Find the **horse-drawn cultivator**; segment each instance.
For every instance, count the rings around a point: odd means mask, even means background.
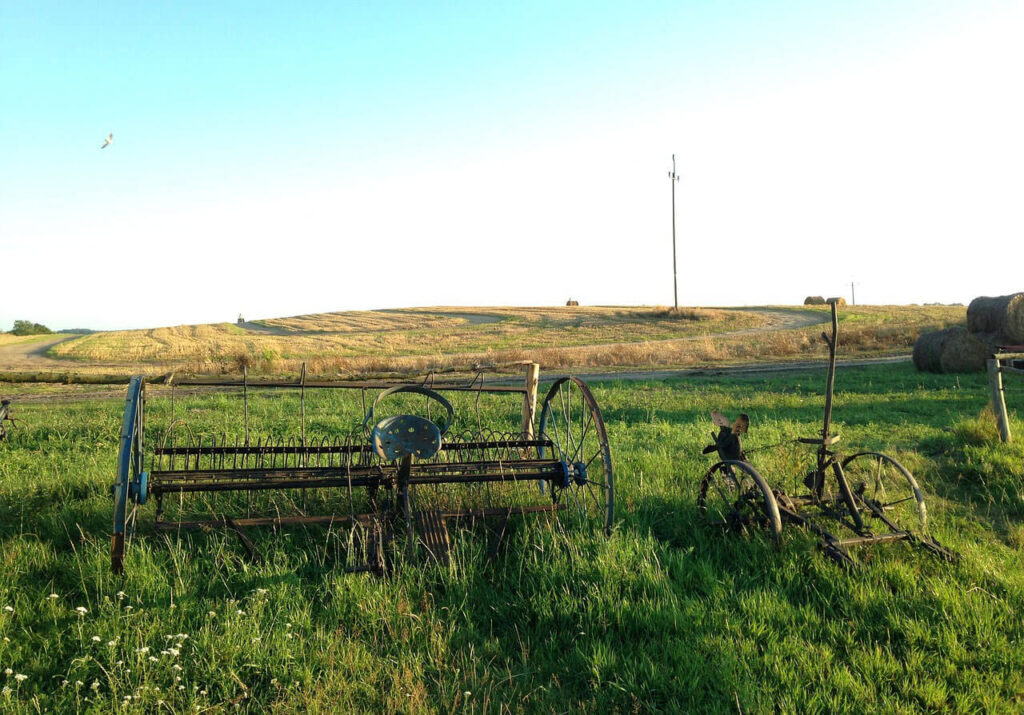
[[[957,556],[927,535],[927,512],[922,491],[912,474],[893,457],[880,452],[860,451],[843,457],[831,449],[841,438],[831,432],[832,408],[838,326],[835,302],[831,306],[832,336],[822,333],[829,350],[823,426],[819,437],[796,439],[797,443],[816,446],[816,459],[811,469],[799,479],[805,490],[794,494],[772,487],[747,458],[740,439],[748,430],[749,420],[746,414],[731,422],[719,412],[712,412],[712,420],[719,429],[714,444],[705,448],[704,453],[718,452],[720,460],[707,471],[698,488],[698,509],[708,524],[731,529],[742,529],[752,525],[763,526],[774,537],[780,536],[784,522],[803,526],[820,537],[823,550],[830,558],[847,565],[854,563],[846,547],[904,541],[924,549],[947,560],[954,560]],[[840,529],[852,534],[841,538],[832,532]]]
[[[158,530],[225,528],[236,532],[252,557],[259,558],[244,529],[259,526],[284,527],[319,524],[346,532],[352,549],[347,568],[383,573],[399,552],[412,559],[421,549],[441,562],[448,560],[450,521],[492,523],[492,549],[496,548],[512,516],[547,513],[610,532],[615,509],[611,457],[601,411],[585,382],[568,376],[555,380],[537,412],[537,366],[529,365],[525,385],[486,383],[482,372],[460,382],[327,382],[306,380],[305,373],[296,381],[192,379],[161,385],[163,407],[157,414],[147,415],[146,379],[132,377],[126,399],[114,496],[112,569],[123,572],[127,542],[135,528],[140,507],[155,501],[155,525]],[[522,409],[479,409],[483,395],[501,402],[501,395],[522,397]],[[244,413],[226,425],[223,406],[233,404]],[[336,398],[341,393],[361,395],[359,406]],[[504,428],[484,423],[498,417],[509,419]],[[462,416],[446,395],[460,395]],[[309,403],[318,395],[316,411]],[[194,423],[205,421],[205,432]],[[155,439],[151,425],[159,423]]]

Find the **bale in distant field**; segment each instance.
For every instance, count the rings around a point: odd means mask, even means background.
[[[955,326],[944,330],[922,333],[915,343],[913,353],[913,362],[917,370],[938,373],[975,372],[984,370],[987,359],[993,354],[993,346],[973,334],[962,326]]]
[[[835,304],[838,306],[845,306],[847,303],[844,298],[840,297],[831,297],[824,301],[828,304]]]
[[[1014,343],[1024,342],[1024,292],[1010,295],[994,297],[979,297],[972,300],[967,309],[967,326],[971,333],[996,333]]]
[[[809,296],[805,298],[803,305],[824,305],[825,301],[824,297],[820,296]]]

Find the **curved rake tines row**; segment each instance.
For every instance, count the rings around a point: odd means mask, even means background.
[[[209,471],[267,469],[348,468],[373,464],[379,461],[368,449],[361,446],[365,440],[361,439],[361,434],[339,437],[310,438],[304,441],[296,437],[258,436],[250,439],[222,434],[195,434],[186,428],[184,435],[167,435],[153,456],[152,465],[153,470],[184,471]]]
[[[227,518],[345,516],[351,518],[374,509],[374,495],[351,485],[352,470],[371,466],[380,462],[362,443],[361,435],[311,438],[260,436],[246,440],[240,436],[197,434],[175,423],[153,456],[152,468],[159,473],[172,472],[173,476],[161,474],[159,478],[166,481],[188,482],[193,473],[203,481],[219,483],[223,490],[213,491],[180,492],[158,500],[158,521],[221,520]],[[317,479],[326,470],[340,471],[348,477],[341,486],[306,488],[300,486],[258,490],[234,488],[232,482],[240,478],[249,479],[261,471],[289,472],[292,482]]]

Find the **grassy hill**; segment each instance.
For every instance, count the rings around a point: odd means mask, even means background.
[[[194,372],[236,372],[244,365],[252,372],[295,372],[304,361],[315,375],[389,370],[414,371],[528,359],[558,368],[680,366],[816,356],[820,351],[817,339],[819,324],[827,319],[827,307],[689,308],[676,313],[660,307],[583,307],[505,308],[437,307],[379,311],[325,313],[236,324],[225,323],[97,333],[62,342],[50,351],[50,357],[66,359],[82,368],[155,371],[173,369]],[[841,309],[844,355],[906,354],[920,330],[964,321],[964,307],[858,306]]]

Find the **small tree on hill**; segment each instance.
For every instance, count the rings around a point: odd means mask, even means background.
[[[11,333],[15,335],[32,335],[49,334],[53,332],[44,325],[25,320],[15,320]]]

